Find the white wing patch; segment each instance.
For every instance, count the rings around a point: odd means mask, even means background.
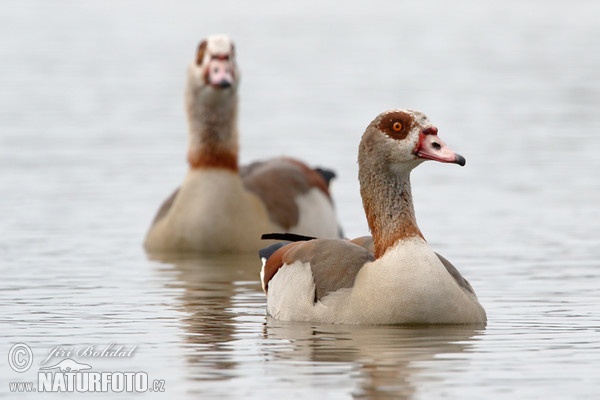
[[[298,261],[289,265],[286,264],[281,267],[269,282],[269,289],[267,297],[267,313],[276,319],[285,320],[299,320],[303,321],[310,320],[313,313],[313,305],[315,284],[309,263],[302,263]]]

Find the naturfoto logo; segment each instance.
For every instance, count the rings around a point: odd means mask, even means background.
[[[145,392],[163,392],[165,388],[165,380],[156,379],[151,381],[145,371],[94,371],[92,365],[78,361],[70,357],[85,358],[123,358],[133,356],[136,346],[130,348],[110,344],[105,346],[86,346],[79,348],[71,346],[56,346],[49,349],[46,357],[38,363],[42,365],[37,373],[37,386],[34,381],[9,382],[9,388],[11,392]],[[17,343],[10,348],[8,356],[9,365],[15,372],[22,373],[26,372],[33,364],[33,352],[27,344]],[[56,358],[61,358],[61,360],[52,360]]]

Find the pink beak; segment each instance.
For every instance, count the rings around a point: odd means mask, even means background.
[[[419,142],[415,150],[415,154],[419,157],[425,159],[433,160],[446,163],[455,163],[461,166],[465,166],[466,162],[464,157],[458,154],[448,147],[437,135],[437,128],[434,126],[429,126],[421,131],[419,135]]]
[[[227,88],[233,85],[234,81],[234,76],[232,63],[228,57],[214,57],[209,61],[207,70],[206,71],[206,80],[208,84],[216,88]]]

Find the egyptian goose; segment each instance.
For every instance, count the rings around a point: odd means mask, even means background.
[[[198,47],[195,61],[189,66],[186,93],[186,106],[189,123],[188,171],[182,184],[161,206],[147,234],[144,245],[149,252],[234,252],[257,251],[264,245],[260,237],[262,233],[278,230],[330,238],[339,237],[339,227],[328,187],[333,174],[329,171],[310,168],[302,162],[288,158],[279,158],[255,163],[243,168],[238,167],[238,135],[237,118],[239,73],[235,58],[234,44],[226,35],[215,35],[203,40]]]
[[[363,237],[351,241],[339,239],[319,239],[272,245],[260,252],[263,263],[261,279],[267,298],[267,314],[279,320],[350,324],[465,324],[486,322],[486,314],[470,285],[449,261],[435,253],[425,240],[416,223],[411,193],[410,171],[427,159],[464,166],[466,160],[446,146],[437,135],[437,129],[423,113],[410,110],[392,110],[380,114],[367,127],[360,144],[358,157],[360,190],[372,240]],[[276,238],[277,234],[265,237]]]

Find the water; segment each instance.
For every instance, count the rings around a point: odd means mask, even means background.
[[[452,2],[452,8],[438,0],[407,4],[378,1],[340,5],[311,1],[290,5],[266,1],[245,5],[234,2],[128,1],[47,2],[39,0],[6,1],[0,12],[0,205],[0,272],[1,397],[40,398],[41,394],[9,394],[9,382],[37,380],[38,364],[52,347],[137,346],[131,358],[73,358],[91,364],[96,371],[146,371],[151,379],[164,379],[166,394],[174,398],[393,398],[397,399],[468,398],[595,398],[600,396],[600,291],[600,188],[599,171],[600,89],[599,2],[529,1]],[[241,92],[242,162],[287,153],[338,170],[334,193],[346,233],[351,237],[367,233],[356,181],[356,149],[363,129],[377,113],[393,107],[410,107],[426,112],[439,128],[442,139],[467,158],[467,167],[426,163],[413,173],[413,192],[419,225],[431,244],[454,263],[473,284],[490,317],[486,329],[448,328],[352,327],[277,322],[264,318],[265,303],[257,277],[259,262],[254,256],[150,260],[141,249],[142,238],[159,203],[179,184],[185,172],[186,123],[182,105],[184,71],[200,38],[215,32],[228,32],[236,41],[243,77]],[[34,353],[34,367],[21,375],[8,367],[6,355],[15,342],[27,343]],[[102,398],[127,395],[99,393]]]

